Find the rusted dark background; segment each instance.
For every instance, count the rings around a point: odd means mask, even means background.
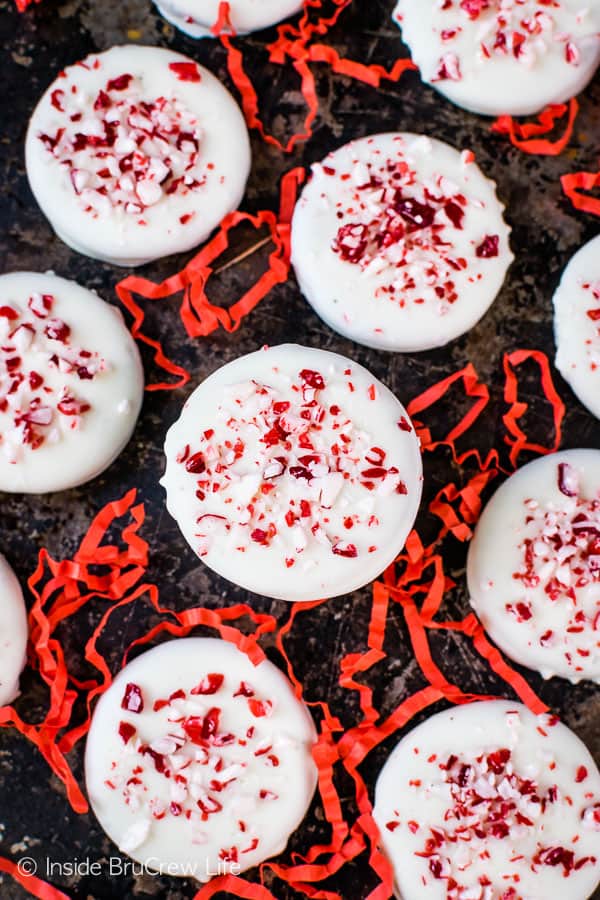
[[[523,345],[553,354],[551,296],[568,257],[597,231],[597,221],[573,210],[560,191],[559,175],[567,170],[596,166],[600,134],[600,78],[584,93],[572,147],[559,158],[528,157],[489,132],[489,122],[450,106],[410,72],[397,85],[385,81],[379,90],[333,75],[325,66],[317,66],[320,112],[312,139],[288,158],[252,135],[254,162],[244,209],[276,208],[275,179],[294,164],[309,164],[351,138],[383,130],[418,130],[474,151],[483,170],[498,182],[500,196],[507,205],[517,260],[493,309],[475,329],[446,349],[414,356],[389,355],[361,348],[327,330],[303,301],[293,278],[275,290],[232,337],[219,333],[196,343],[186,339],[173,302],[160,304],[151,314],[148,327],[193,374],[194,384],[220,365],[263,344],[291,340],[344,353],[370,368],[405,401],[471,360],[492,392],[492,401],[478,431],[480,447],[503,446],[502,355]],[[28,117],[40,95],[61,68],[88,53],[130,40],[172,47],[195,58],[228,82],[223,47],[212,41],[197,42],[177,33],[159,17],[149,0],[48,0],[21,17],[10,0],[1,0],[0,33],[2,52],[0,139],[0,270],[51,269],[96,290],[111,303],[120,271],[77,255],[55,238],[31,196],[24,173],[23,144]],[[0,496],[0,546],[24,584],[33,570],[40,545],[58,559],[70,556],[99,508],[135,485],[146,505],[147,518],[143,533],[151,546],[151,577],[161,588],[161,601],[178,609],[201,603],[216,606],[245,600],[285,621],[287,606],[245,594],[199,565],[166,512],[158,480],[163,469],[162,444],[166,429],[177,417],[187,390],[148,394],[134,438],[118,461],[100,478],[80,489],[47,497]],[[17,734],[3,728],[0,732],[0,854],[15,859],[27,855],[38,861],[43,876],[46,856],[60,862],[87,858],[100,862],[117,853],[90,815],[76,816],[66,802],[64,790],[33,747]],[[348,727],[360,718],[355,695],[338,686],[339,662],[346,653],[364,650],[372,591],[368,588],[301,615],[287,645],[308,700],[327,700]],[[327,39],[345,56],[389,66],[404,49],[390,17],[394,0],[355,0]],[[267,65],[263,47],[276,34],[273,30],[243,39],[246,62],[258,88],[267,122],[279,135],[299,128],[305,111],[295,72]],[[384,715],[406,696],[425,684],[412,654],[400,610],[392,608],[387,635],[388,658],[366,674]],[[600,762],[600,690],[587,682],[575,687],[557,678],[545,683],[533,673],[525,674],[540,695],[586,741]],[[194,883],[151,877],[111,879],[49,879],[76,900],[151,897],[177,900],[195,895]],[[443,631],[432,640],[436,661],[464,690],[507,695],[507,688],[460,637]],[[556,373],[556,383],[568,408],[563,447],[600,446],[600,424],[585,412]],[[149,625],[146,609],[137,605],[113,623],[101,647],[116,668],[123,649]],[[364,854],[323,885],[348,900],[362,900],[376,883]],[[228,269],[214,282],[212,298],[225,303],[264,268],[264,250]],[[446,600],[445,617],[461,617],[469,610],[464,585],[465,546],[449,541],[446,546],[448,572],[459,584]],[[531,404],[527,422],[537,440],[551,441],[551,418],[531,368],[522,398]],[[444,451],[426,457],[426,500],[459,474]],[[93,609],[60,635],[76,669],[87,634],[102,610]],[[45,695],[32,673],[25,673],[19,711],[33,721],[43,714]],[[329,836],[317,803],[292,844],[298,850]],[[369,756],[361,770],[370,788],[397,735]],[[144,273],[157,280],[173,272],[184,259],[170,259],[145,268]],[[431,424],[440,436],[458,413],[448,405]],[[0,879],[1,900],[27,896],[9,878]],[[237,232],[231,257],[256,242],[255,233]],[[346,813],[352,821],[351,784],[339,782]],[[269,886],[280,900],[298,897],[278,881]],[[423,512],[419,523],[426,536],[432,522]],[[75,772],[81,774],[81,748],[74,755]]]

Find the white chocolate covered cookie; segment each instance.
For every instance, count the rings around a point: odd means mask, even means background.
[[[94,478],[110,465],[130,439],[142,404],[144,380],[139,353],[119,311],[76,283],[48,274],[22,272],[0,276],[0,490],[10,492],[43,493],[68,489]]]
[[[600,774],[584,743],[553,715],[535,716],[522,704],[503,701],[485,701],[450,709],[430,718],[405,736],[388,759],[377,781],[374,815],[380,831],[381,843],[394,868],[397,896],[403,900],[549,900],[560,897],[570,900],[586,900],[600,881]]]
[[[0,555],[0,707],[10,703],[19,695],[19,677],[25,665],[28,633],[27,618],[21,587],[12,569],[4,557]]]
[[[118,46],[67,68],[48,89],[33,113],[26,142],[27,171],[32,191],[58,236],[80,253],[118,265],[135,266],[173,253],[188,251],[203,242],[226,214],[237,208],[243,196],[250,166],[249,137],[240,109],[223,85],[207,70],[183,55],[155,47]]]
[[[423,79],[454,103],[468,110],[485,115],[529,115],[537,113],[549,104],[561,103],[580,93],[592,78],[600,60],[600,4],[585,0],[398,0],[394,15]]]
[[[152,870],[206,882],[215,874],[240,873],[283,851],[292,832],[301,824],[311,802],[317,782],[317,771],[311,752],[317,737],[312,719],[285,676],[268,660],[254,666],[246,655],[226,641],[207,638],[190,638],[165,643],[139,656],[120,672],[95,709],[87,742],[85,764],[87,789],[93,810],[105,831],[121,850]]]
[[[418,440],[401,402],[365,369],[340,355],[295,345],[283,345],[249,354],[223,367],[201,384],[189,398],[178,421],[168,432],[165,448],[168,466],[162,482],[167,492],[167,506],[192,548],[203,561],[223,577],[255,593],[296,602],[350,593],[377,577],[401,551],[415,519],[421,496],[422,469]]]
[[[600,418],[600,236],[590,241],[575,254],[564,271],[560,284],[554,296],[554,322],[557,351],[555,364],[578,398],[596,418]]]
[[[303,6],[303,0],[229,0],[229,20],[234,31],[239,34],[255,31],[269,27],[300,11]],[[161,14],[178,29],[195,38],[199,38],[211,36],[211,29],[218,19],[221,0],[160,0],[156,4]]]
[[[485,508],[469,548],[467,574],[471,603],[491,637],[506,654],[521,664],[537,670],[546,678],[558,675],[575,682],[586,679],[600,682],[600,450],[567,450],[538,459],[521,468],[502,485]]]
[[[509,232],[493,183],[482,174],[469,150],[461,153],[446,144],[428,137],[405,133],[390,133],[367,137],[345,145],[312,167],[312,176],[295,209],[292,230],[292,260],[299,286],[316,313],[335,331],[364,345],[391,351],[414,352],[441,346],[470,330],[485,313],[500,290],[513,257],[509,245]]]

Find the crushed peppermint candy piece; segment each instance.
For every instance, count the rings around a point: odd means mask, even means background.
[[[469,551],[468,578],[472,604],[492,638],[510,657],[548,677],[559,675],[576,682],[586,678],[600,682],[600,450],[573,450],[547,456],[523,467],[499,489],[484,511]]]
[[[109,465],[125,444],[135,424],[143,393],[143,376],[138,352],[119,314],[93,294],[75,284],[53,276],[30,273],[16,273],[0,277],[0,489],[15,492],[43,492],[64,489],[89,480]],[[125,398],[127,408],[118,409]]]
[[[425,82],[431,84],[452,102],[468,110],[486,115],[529,115],[539,113],[545,106],[564,102],[582,91],[591,79],[600,61],[600,9],[597,3],[587,3],[582,0],[420,0],[398,0],[393,17],[402,30],[402,36]]]
[[[405,900],[426,900],[443,896],[450,900],[519,900],[526,897],[568,896],[570,900],[586,900],[600,881],[600,855],[594,815],[600,796],[600,775],[586,746],[552,715],[535,716],[523,705],[506,701],[484,701],[449,710],[433,716],[408,734],[393,751],[377,780],[374,816],[380,830],[382,844],[394,868],[398,889]]]
[[[58,234],[69,244],[87,255],[125,265],[133,265],[201,244],[226,213],[236,208],[244,190],[250,160],[246,128],[235,102],[218,80],[194,61],[157,47],[123,46],[90,57],[62,72],[34,110],[27,140],[28,173],[33,192]]]
[[[554,296],[554,325],[557,348],[556,366],[581,402],[594,415],[600,419],[600,237],[596,237],[581,248],[571,259],[564,272],[559,286]]]
[[[413,352],[444,345],[472,328],[494,302],[513,257],[509,245],[509,231],[494,186],[472,160],[465,166],[463,153],[439,141],[413,134],[389,133],[364,138],[347,144],[316,165],[295,209],[292,226],[292,261],[303,294],[323,320],[342,335],[365,345],[392,351]]]
[[[163,480],[168,506],[193,549],[203,561],[230,580],[260,594],[294,600],[306,600],[349,592],[378,576],[401,549],[413,523],[421,494],[421,467],[418,440],[399,401],[363,368],[336,354],[286,344],[246,356],[221,369],[201,385],[188,400],[178,423],[169,431],[166,443],[167,469]]]
[[[126,666],[100,700],[94,712],[86,752],[86,781],[91,804],[103,828],[121,850],[141,862],[153,858],[157,868],[169,866],[169,874],[207,882],[217,871],[238,874],[279,852],[309,807],[318,780],[311,752],[317,735],[310,715],[283,674],[267,660],[256,665],[232,644],[212,638],[190,638],[165,643],[145,653]]]

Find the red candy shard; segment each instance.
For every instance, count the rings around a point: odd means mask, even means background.
[[[203,740],[207,740],[216,735],[218,731],[220,718],[220,708],[212,707],[204,718],[202,730]]]
[[[119,726],[119,734],[125,744],[127,744],[132,737],[136,734],[136,730],[134,726],[129,723],[122,721]]]
[[[499,255],[499,235],[488,235],[476,249],[476,255],[480,258],[493,258]]]
[[[396,210],[407,224],[407,232],[409,233],[429,227],[433,224],[436,212],[431,205],[423,204],[412,198],[400,198],[395,202],[394,206]]]
[[[358,555],[357,547],[353,544],[348,542],[340,541],[331,547],[333,554],[348,558],[356,558]]]
[[[270,701],[263,701],[255,699],[248,699],[248,705],[252,715],[259,718],[271,716],[273,705]]]
[[[121,705],[121,708],[130,712],[138,714],[142,712],[144,708],[144,702],[141,689],[136,683],[127,683]]]
[[[560,463],[558,466],[558,486],[561,493],[568,497],[576,497],[579,493],[579,479],[576,470],[568,463]]]
[[[206,470],[206,466],[203,454],[199,452],[186,459],[185,467],[188,472],[192,474],[201,474]]]
[[[210,673],[199,683],[197,687],[193,688],[190,693],[193,695],[213,695],[220,689],[224,681],[224,677],[222,674],[214,673]]]
[[[57,319],[52,319],[45,326],[44,332],[49,339],[58,341],[62,343],[67,343],[71,332],[70,328],[64,321]]]
[[[109,91],[113,90],[116,91],[122,91],[127,89],[134,77],[130,74],[123,74],[116,78],[108,81],[106,86],[106,90]]]
[[[233,697],[242,696],[248,698],[253,697],[255,693],[254,689],[246,682],[242,681],[238,689],[234,694]]]
[[[192,82],[197,83],[201,81],[201,76],[198,65],[193,62],[174,62],[169,64],[169,69],[174,72],[174,73],[179,80],[186,82]]]
[[[325,388],[325,382],[321,374],[312,370],[304,369],[299,374],[299,376],[304,383],[317,390],[321,390]]]

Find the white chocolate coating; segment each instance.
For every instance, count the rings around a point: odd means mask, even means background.
[[[130,440],[143,400],[144,378],[139,353],[118,309],[102,301],[97,295],[70,281],[48,274],[22,272],[0,276],[0,490],[10,492],[41,493],[64,490],[89,481],[109,466]]]
[[[587,243],[573,256],[564,272],[559,286],[553,298],[554,310],[554,325],[557,350],[555,364],[576,395],[592,414],[600,419],[600,235]]]
[[[167,493],[167,505],[190,545],[205,563],[225,578],[257,594],[292,601],[306,601],[349,593],[376,578],[401,550],[417,515],[422,487],[422,469],[418,439],[399,400],[364,368],[337,354],[293,345],[283,345],[243,356],[214,373],[195,390],[186,403],[179,421],[168,431],[165,447],[167,466],[162,483]]]
[[[333,330],[364,345],[391,351],[414,352],[442,346],[469,330],[485,314],[500,290],[513,257],[509,245],[509,232],[494,184],[484,176],[468,150],[462,154],[445,143],[423,136],[404,133],[387,133],[368,137],[346,144],[315,166],[294,212],[292,228],[292,262],[302,292],[317,313]]]
[[[255,667],[234,645],[218,639],[190,638],[167,642],[141,655],[118,673],[110,689],[98,700],[87,741],[85,761],[86,783],[91,805],[104,830],[120,849],[150,869],[205,882],[216,872],[238,874],[283,851],[289,838],[305,817],[316,787],[317,771],[311,752],[317,736],[307,708],[295,696],[287,678],[267,660]]]
[[[12,569],[4,557],[0,555],[0,707],[10,703],[19,695],[19,677],[25,665],[28,634],[27,617],[21,588]]]
[[[469,548],[467,574],[471,602],[483,625],[495,642],[507,655],[521,664],[537,670],[546,678],[558,675],[575,682],[586,678],[600,683],[600,450],[587,449],[565,451],[538,459],[521,468],[502,485],[485,508]]]
[[[230,20],[235,33],[242,34],[267,28],[300,11],[303,6],[302,0],[230,0]],[[195,38],[207,37],[211,36],[211,29],[218,19],[220,0],[161,0],[157,5],[159,12],[178,29]]]
[[[493,116],[508,114],[517,116],[536,114],[549,104],[562,103],[581,92],[591,80],[600,61],[600,7],[594,0],[448,0],[399,0],[393,15],[423,79],[455,104],[473,112]]]
[[[241,111],[225,87],[207,70],[185,56],[156,47],[118,46],[67,68],[48,89],[33,113],[26,141],[27,171],[33,194],[58,235],[80,253],[118,265],[137,266],[157,258],[192,249],[205,240],[226,214],[237,208],[243,196],[250,167],[249,138]]]
[[[382,844],[394,868],[398,897],[402,900],[546,900],[563,896],[569,900],[587,900],[600,880],[600,773],[584,744],[553,715],[535,716],[522,704],[500,700],[480,702],[447,710],[428,719],[405,736],[389,757],[377,780],[374,816],[380,831]]]

